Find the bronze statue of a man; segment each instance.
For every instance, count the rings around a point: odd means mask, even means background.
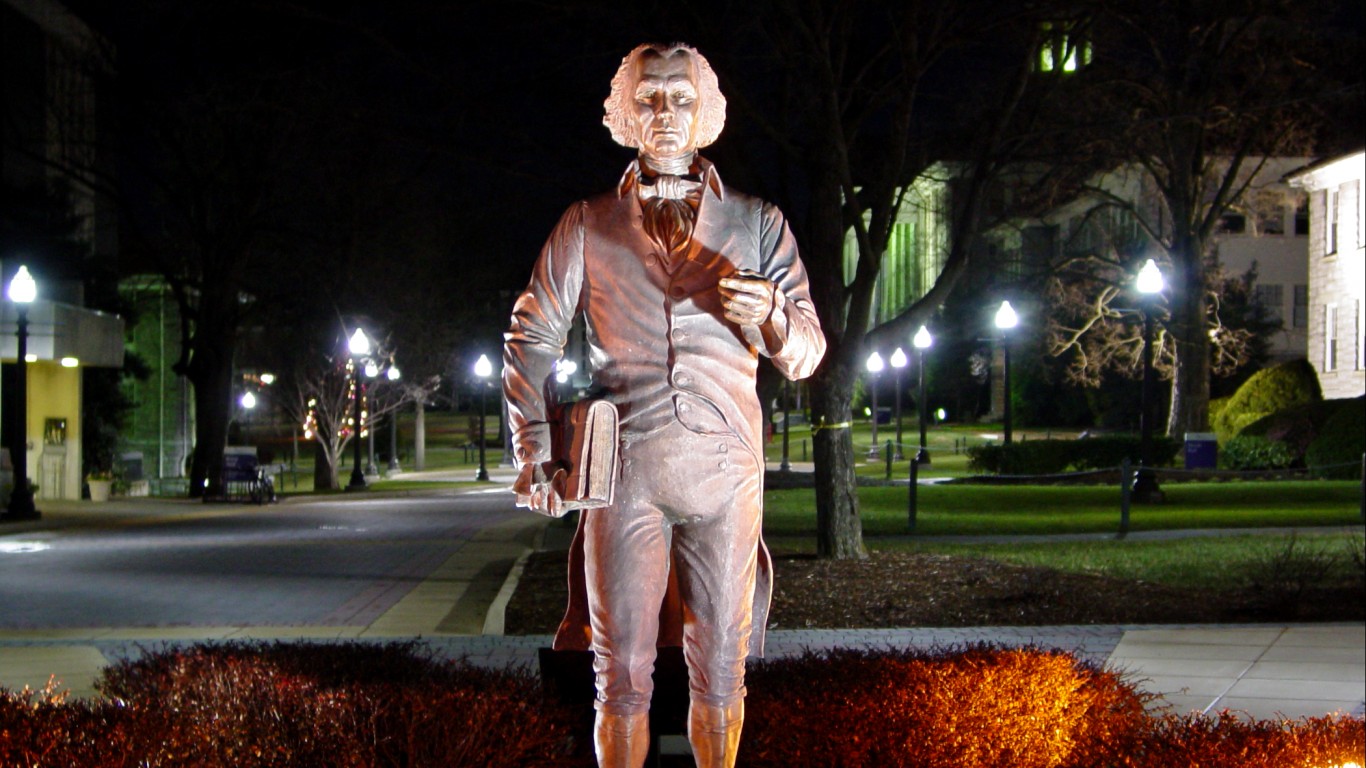
[[[604,120],[616,141],[639,151],[615,189],[570,206],[546,242],[527,288],[517,301],[505,346],[504,384],[518,468],[519,502],[541,512],[557,513],[546,470],[551,458],[548,385],[575,317],[583,316],[595,393],[616,405],[620,415],[619,476],[611,506],[582,512],[571,555],[570,607],[554,641],[556,649],[592,649],[596,676],[595,745],[600,766],[641,766],[648,748],[648,719],[656,645],[681,641],[690,673],[689,737],[698,766],[733,766],[742,724],[746,657],[760,654],[772,583],[769,560],[761,539],[763,468],[761,410],[755,386],[758,358],[765,355],[789,379],[809,377],[824,355],[825,343],[793,236],[778,208],[725,186],[716,168],[696,152],[719,137],[726,105],[708,62],[691,46],[642,45],[626,56],[613,82]]]

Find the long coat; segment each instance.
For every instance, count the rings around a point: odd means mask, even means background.
[[[753,453],[762,468],[762,413],[755,386],[759,355],[767,356],[785,377],[795,380],[811,375],[823,356],[826,344],[809,293],[808,279],[791,232],[777,207],[724,186],[713,165],[699,158],[703,186],[692,236],[683,253],[669,257],[646,235],[636,185],[638,166],[632,162],[617,189],[574,204],[566,211],[543,248],[528,286],[518,299],[505,340],[503,381],[518,466],[550,460],[548,385],[575,317],[583,316],[595,396],[611,400],[619,410],[623,441],[644,436],[675,422],[699,434],[734,435]],[[761,327],[741,327],[724,319],[717,282],[743,269],[758,272],[776,285],[774,311]],[[571,550],[570,608],[556,639],[556,648],[587,648],[587,614],[582,575],[582,552]],[[754,647],[761,648],[771,589],[771,572],[762,556],[754,610]],[[673,606],[666,606],[660,642],[674,641]],[[684,456],[667,471],[695,472]]]

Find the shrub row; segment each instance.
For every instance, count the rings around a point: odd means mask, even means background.
[[[1072,440],[1050,439],[1013,442],[1009,445],[992,443],[972,447],[967,450],[969,470],[980,472],[1032,475],[1117,468],[1125,458],[1137,465],[1140,454],[1140,437],[1128,435],[1115,435]],[[1171,464],[1182,447],[1181,443],[1165,436],[1154,436],[1152,440],[1152,457],[1155,466],[1166,466]]]
[[[543,696],[538,682],[523,672],[490,670],[442,661],[417,644],[273,644],[208,645],[156,653],[108,668],[96,685],[108,700],[64,702],[60,696],[5,693],[0,696],[0,765],[39,768],[284,768],[366,768],[382,766],[571,766],[576,727],[570,711]]]
[[[547,695],[526,670],[488,671],[434,659],[417,645],[232,644],[163,651],[109,669],[99,684],[109,701],[64,703],[60,697],[0,691],[0,765],[67,768],[301,766],[592,766],[588,721]],[[739,764],[755,768],[815,766],[926,768],[1009,765],[1018,768],[1170,768],[1200,765],[1291,768],[1366,762],[1362,720],[1337,716],[1289,722],[1146,714],[1149,699],[1119,676],[1059,652],[977,646],[964,649],[834,651],[753,665],[747,683],[750,692]]]

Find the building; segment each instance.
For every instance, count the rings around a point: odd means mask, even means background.
[[[116,252],[117,234],[113,212],[73,168],[94,172],[105,159],[97,154],[97,83],[88,64],[100,41],[90,29],[56,0],[0,0],[0,184],[8,204],[0,213],[0,277],[6,286],[21,264],[27,265],[39,283],[38,299],[28,307],[29,333],[26,361],[17,361],[17,307],[7,299],[0,303],[0,358],[6,362],[0,384],[0,412],[5,452],[0,459],[0,499],[7,499],[13,480],[9,455],[21,445],[26,451],[26,469],[40,499],[80,498],[82,490],[82,367],[121,367],[123,363],[122,318],[85,308],[82,267],[97,255]],[[32,203],[34,209],[64,222],[60,233],[23,219],[16,202]],[[22,413],[12,401],[16,377],[22,375],[28,380],[26,403]]]
[[[1285,182],[1283,174],[1309,161],[1301,157],[1246,158],[1235,181],[1243,190],[1233,201],[1210,240],[1211,254],[1229,278],[1256,269],[1255,298],[1281,326],[1270,343],[1270,355],[1275,361],[1306,357],[1308,338],[1308,214],[1304,194]],[[1151,175],[1138,166],[1124,166],[1095,176],[1075,199],[1033,219],[995,228],[989,237],[1006,258],[1007,270],[1021,277],[1046,273],[1048,269],[1069,259],[1091,256],[1114,258],[1130,255],[1151,247],[1153,233],[1166,239],[1169,219]],[[1229,161],[1216,159],[1210,166],[1207,177],[1215,180],[1226,173]]]
[[[1363,359],[1363,340],[1366,336],[1366,320],[1363,316],[1363,294],[1366,290],[1366,270],[1363,266],[1363,221],[1366,217],[1362,191],[1363,181],[1366,177],[1366,153],[1360,151],[1309,165],[1288,175],[1286,179],[1289,184],[1306,192],[1309,199],[1308,302],[1308,358],[1317,374],[1325,398],[1351,398],[1366,394],[1366,363]]]

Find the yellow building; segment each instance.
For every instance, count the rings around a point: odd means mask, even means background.
[[[26,411],[24,418],[27,448],[26,473],[37,488],[36,499],[80,499],[82,486],[81,441],[82,395],[80,368],[123,366],[123,320],[118,316],[40,298],[28,306],[27,374]],[[17,340],[17,311],[12,301],[0,301],[0,362],[16,364]],[[14,479],[8,445],[0,459],[0,500],[7,501]],[[0,389],[0,414],[12,407],[14,392]]]

